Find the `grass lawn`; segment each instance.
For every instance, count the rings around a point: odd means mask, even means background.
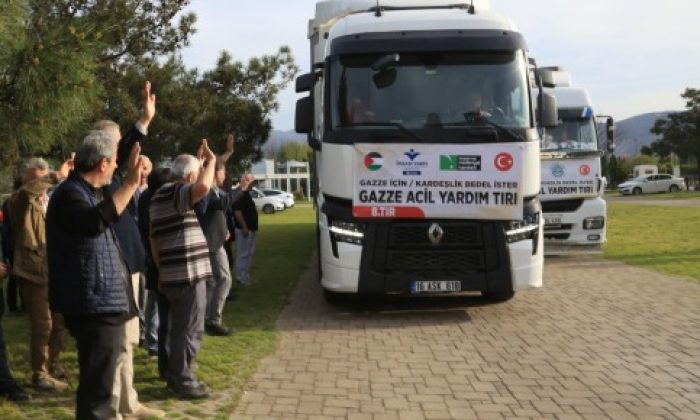
[[[604,248],[604,257],[620,260],[627,263],[652,269],[673,275],[687,277],[700,283],[700,215],[697,208],[685,207],[631,205],[612,201],[608,206],[609,225],[607,233],[608,241]]]
[[[301,205],[285,211],[271,215],[260,214],[260,223],[252,272],[253,286],[238,290],[238,299],[227,303],[224,316],[226,324],[237,331],[230,337],[205,337],[203,345],[198,354],[196,374],[215,391],[226,389],[231,398],[220,411],[222,418],[227,418],[237,403],[243,386],[255,371],[261,359],[275,351],[277,344],[275,322],[297,280],[306,267],[315,243],[315,215],[311,205]],[[50,396],[35,393],[28,385],[31,380],[28,345],[28,324],[26,318],[4,316],[3,323],[10,364],[13,374],[33,397],[31,402],[17,404],[0,399],[0,419],[71,419],[74,412],[74,390],[60,395]],[[177,403],[158,377],[156,360],[149,358],[144,349],[136,349],[134,358],[135,372],[135,385],[142,402],[154,401],[166,410]],[[64,365],[73,375],[72,386],[77,387],[78,365],[72,337],[66,336],[66,348],[61,359]],[[201,417],[197,402],[191,402],[186,409],[178,408],[183,415]],[[175,409],[168,413],[168,418],[176,417]]]
[[[660,200],[681,199],[679,200],[688,199],[700,199],[700,191],[684,191],[686,192],[668,193],[660,193],[644,194],[636,196],[624,196],[636,200]],[[605,196],[623,196],[616,192],[606,192]]]

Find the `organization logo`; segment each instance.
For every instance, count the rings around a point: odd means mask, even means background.
[[[511,170],[514,165],[514,161],[513,156],[508,153],[504,152],[497,155],[494,160],[494,164],[497,170],[502,172],[506,172]]]
[[[581,175],[586,176],[590,174],[591,173],[591,169],[589,165],[585,164],[584,164],[580,167],[579,171]]]
[[[410,149],[409,151],[404,153],[404,155],[408,157],[411,161],[413,161],[421,154],[420,152],[416,152],[414,149]]]
[[[481,156],[475,155],[440,155],[440,171],[481,171],[482,160]]]
[[[396,163],[397,166],[403,169],[403,176],[418,176],[422,175],[422,170],[428,167],[428,161],[420,160],[416,159],[422,154],[412,149],[403,153],[403,155],[409,159],[398,160]]]
[[[364,164],[368,170],[372,171],[376,171],[382,168],[384,161],[382,155],[376,152],[371,152],[365,156],[364,160]]]
[[[559,164],[556,164],[551,167],[551,173],[554,177],[559,178],[565,175],[565,170],[563,166]]]

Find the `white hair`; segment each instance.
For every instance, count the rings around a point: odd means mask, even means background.
[[[199,160],[195,156],[187,154],[182,154],[177,157],[173,162],[171,169],[171,174],[173,179],[178,180],[183,180],[190,174],[195,172],[199,170],[201,166]]]
[[[21,173],[23,177],[28,175],[29,172],[35,169],[46,170],[50,169],[50,166],[47,161],[42,158],[38,157],[33,157],[28,159],[22,164],[21,169]]]

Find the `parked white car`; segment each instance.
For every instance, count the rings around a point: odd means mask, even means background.
[[[295,205],[294,196],[293,194],[281,190],[264,188],[259,190],[265,195],[278,198],[282,200],[286,208],[290,208]]]
[[[675,192],[687,189],[683,178],[679,178],[668,174],[653,174],[638,177],[618,185],[618,191],[622,194],[631,194],[636,195],[644,193],[671,192]]]
[[[250,192],[252,198],[255,203],[256,209],[266,214],[271,214],[277,211],[281,211],[285,209],[285,205],[283,201],[279,198],[272,196],[266,196],[263,192],[256,188],[252,188]]]

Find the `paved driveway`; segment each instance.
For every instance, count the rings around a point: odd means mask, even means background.
[[[282,340],[276,355],[265,359],[247,388],[233,419],[463,419],[482,418],[635,419],[700,418],[700,285],[602,259],[578,257],[547,259],[544,289],[521,293],[505,304],[481,306],[476,298],[423,301],[401,301],[336,308],[325,304],[313,273],[305,275],[278,322]]]

